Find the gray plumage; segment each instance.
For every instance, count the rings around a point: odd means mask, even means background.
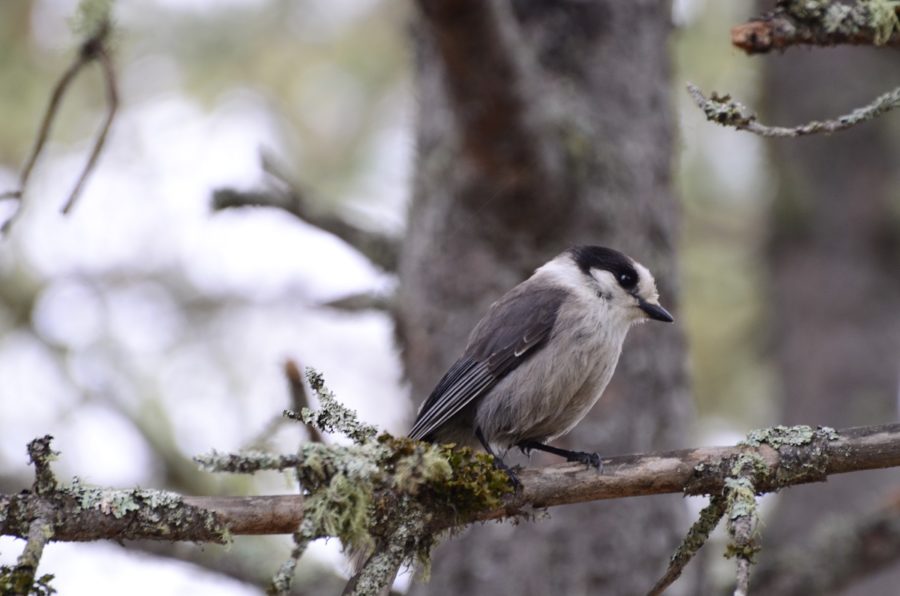
[[[409,436],[414,439],[474,446],[481,441],[490,452],[490,445],[540,448],[570,456],[579,454],[542,445],[570,431],[582,419],[601,396],[614,371],[629,327],[634,323],[651,318],[671,322],[671,317],[659,304],[653,275],[644,267],[619,252],[600,247],[586,246],[572,248],[536,270],[534,274],[495,302],[473,330],[464,353],[445,374],[421,408]]]

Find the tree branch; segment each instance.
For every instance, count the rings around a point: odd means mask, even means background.
[[[900,424],[851,428],[826,436],[820,431],[778,439],[727,447],[710,447],[661,453],[604,458],[602,474],[578,464],[565,464],[538,469],[525,469],[518,474],[523,489],[508,498],[499,506],[463,517],[438,517],[431,524],[434,530],[524,514],[535,509],[589,501],[668,493],[719,494],[739,458],[754,458],[753,485],[759,494],[788,486],[825,480],[828,475],[880,468],[900,466]],[[72,495],[47,497],[27,492],[0,496],[0,509],[8,514],[0,522],[0,534],[26,537],[35,511],[53,511],[55,540],[72,541],[145,538],[220,543],[228,535],[292,533],[303,519],[303,497],[295,495],[247,497],[183,497],[158,491],[83,489],[79,500]],[[299,463],[286,457],[280,464],[287,469]]]
[[[515,17],[504,13],[511,10],[509,3],[492,0],[419,0],[419,5],[444,67],[444,79],[465,152],[475,166],[482,170],[483,175],[500,183],[523,187],[536,184],[544,186],[559,157],[546,131],[541,113],[541,94],[538,82],[534,80],[535,69],[528,63],[531,53],[519,34]]]
[[[727,505],[725,497],[715,494],[711,499],[709,505],[702,510],[697,521],[691,527],[682,543],[671,558],[670,563],[663,577],[652,587],[647,596],[658,596],[680,577],[684,568],[706,542],[726,511]]]
[[[796,137],[822,133],[829,134],[850,128],[865,121],[871,120],[900,106],[900,87],[881,95],[868,105],[854,110],[850,113],[830,120],[814,121],[794,127],[774,127],[758,123],[756,114],[751,112],[741,103],[732,99],[729,95],[719,96],[714,92],[709,99],[694,85],[689,83],[686,88],[696,105],[702,110],[709,121],[725,126],[729,126],[765,137]]]
[[[212,208],[218,210],[246,207],[272,207],[280,209],[315,227],[319,228],[336,236],[357,250],[377,266],[386,271],[391,272],[396,270],[399,257],[399,241],[391,236],[362,228],[337,215],[320,213],[310,207],[309,202],[293,188],[286,191],[274,190],[270,191],[241,191],[225,188],[213,191]]]
[[[750,54],[766,53],[773,50],[783,50],[789,47],[799,45],[830,46],[844,44],[900,47],[900,23],[897,18],[898,4],[889,0],[859,1],[849,4],[827,0],[780,0],[775,9],[755,19],[731,28],[732,44]]]

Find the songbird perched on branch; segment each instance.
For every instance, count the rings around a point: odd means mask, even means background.
[[[538,268],[532,276],[495,301],[473,330],[464,353],[444,375],[421,408],[409,435],[412,439],[472,446],[481,445],[503,468],[508,469],[491,445],[506,449],[515,446],[527,453],[534,448],[600,468],[599,454],[562,449],[546,444],[570,431],[585,416],[601,396],[613,374],[627,333],[632,324],[650,319],[672,323],[673,317],[659,303],[655,280],[647,268],[616,250],[595,246],[575,246]]]

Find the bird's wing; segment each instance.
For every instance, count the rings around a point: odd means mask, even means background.
[[[409,434],[410,438],[424,440],[476,399],[485,394],[506,375],[532,354],[541,348],[553,329],[560,306],[568,293],[561,288],[531,289],[519,286],[494,304],[473,331],[466,352],[444,375],[423,405]]]

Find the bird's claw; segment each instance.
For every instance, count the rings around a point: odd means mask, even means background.
[[[493,461],[494,468],[504,471],[508,476],[510,481],[513,486],[514,490],[518,491],[522,486],[521,482],[518,477],[515,470],[504,462],[501,458],[495,455]]]
[[[567,457],[567,461],[580,463],[596,469],[599,473],[603,473],[603,463],[599,454],[595,452],[594,453],[584,452],[572,452],[572,454]]]

